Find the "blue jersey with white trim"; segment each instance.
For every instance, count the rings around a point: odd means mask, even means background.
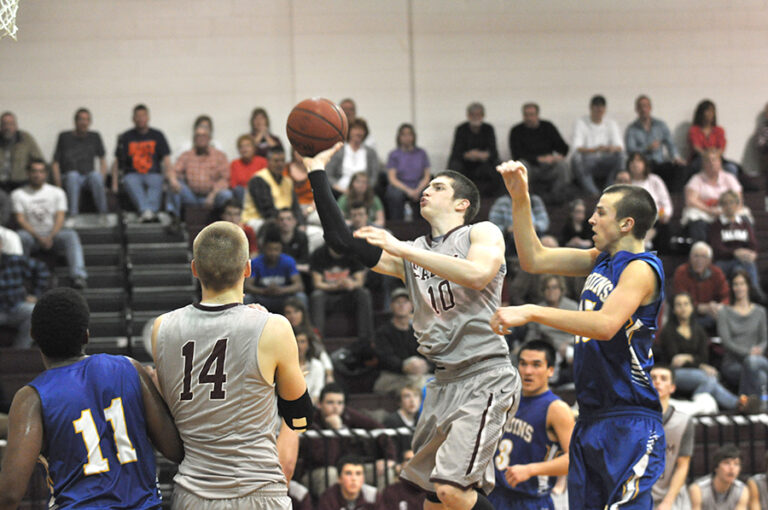
[[[662,263],[655,253],[647,252],[635,253],[620,251],[612,257],[606,252],[600,254],[591,273],[587,278],[582,292],[579,306],[580,310],[600,310],[628,264],[636,260],[642,260],[652,268],[657,278],[658,296],[651,304],[639,307],[613,337],[606,341],[576,336],[574,348],[574,379],[579,410],[581,415],[598,414],[624,407],[638,407],[661,413],[659,398],[650,378],[650,370],[653,365],[652,343],[657,326],[659,311],[664,298],[664,273]]]
[[[157,485],[154,451],[148,439],[139,375],[131,361],[122,356],[96,354],[72,364],[47,370],[29,384],[36,390],[41,400],[44,431],[43,457],[47,457],[49,476],[53,483],[53,492],[58,509],[152,509],[161,507],[161,500]]]

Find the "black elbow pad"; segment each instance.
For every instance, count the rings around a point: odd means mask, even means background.
[[[307,389],[302,396],[295,400],[285,400],[278,395],[278,412],[291,429],[300,431],[304,431],[311,425],[314,408]]]

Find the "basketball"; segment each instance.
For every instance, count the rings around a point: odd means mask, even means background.
[[[337,142],[346,140],[348,131],[348,122],[344,111],[332,101],[322,98],[312,98],[301,101],[291,111],[288,117],[286,125],[287,137],[291,144],[302,156],[311,157],[331,147]]]

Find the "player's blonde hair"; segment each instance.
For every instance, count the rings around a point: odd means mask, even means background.
[[[241,227],[232,223],[223,221],[217,221],[204,228],[196,237],[193,244],[193,256],[196,272],[201,283],[205,288],[216,291],[221,291],[236,285],[243,276],[244,268],[249,259],[248,241]]]

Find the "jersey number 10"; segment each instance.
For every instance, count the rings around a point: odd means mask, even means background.
[[[428,286],[427,291],[430,298],[431,305],[435,313],[439,315],[443,311],[451,310],[455,305],[455,299],[450,284],[449,280],[443,280],[436,286],[437,292],[432,285]]]

